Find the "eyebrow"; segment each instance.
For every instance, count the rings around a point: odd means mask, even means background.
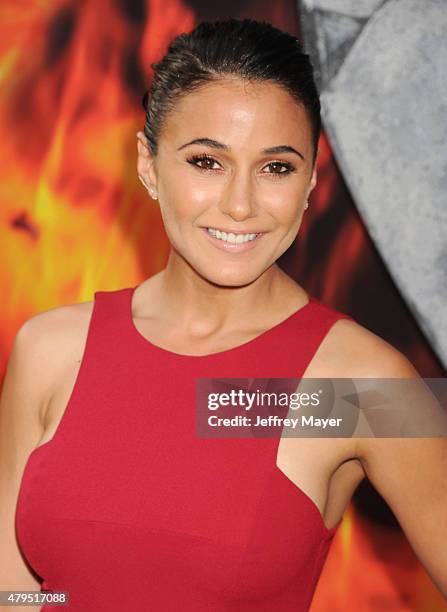
[[[180,146],[177,150],[180,150],[188,146],[195,144],[206,146],[213,148],[227,151],[231,151],[231,147],[228,145],[219,142],[213,139],[208,138],[198,138],[191,141]],[[267,148],[266,148],[261,151],[261,153],[266,154],[270,154],[293,153],[299,156],[303,160],[305,160],[304,156],[298,151],[292,147],[288,145],[279,145]]]

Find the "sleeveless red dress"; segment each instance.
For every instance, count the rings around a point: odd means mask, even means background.
[[[72,612],[183,611],[301,612],[308,610],[330,546],[340,523],[328,530],[315,503],[275,465],[280,437],[207,439],[196,435],[195,380],[199,377],[300,378],[332,325],[340,318],[352,318],[311,297],[309,303],[258,337],[234,348],[206,356],[185,356],[156,346],[141,336],[132,319],[131,302],[135,286],[114,291],[97,291],[82,362],[70,399],[53,438],[30,453],[21,481],[15,516],[17,540],[26,559],[43,582],[42,589],[68,591]],[[50,611],[63,607],[45,605],[40,609]]]

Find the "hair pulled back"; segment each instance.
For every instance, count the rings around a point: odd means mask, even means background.
[[[146,113],[144,132],[148,140],[151,152],[155,156],[158,151],[158,141],[165,119],[181,97],[210,83],[229,77],[238,77],[249,82],[270,81],[282,87],[300,104],[304,106],[311,125],[314,164],[321,129],[320,102],[314,78],[312,65],[308,54],[304,53],[302,45],[297,38],[265,21],[231,18],[222,20],[200,22],[190,33],[182,33],[172,40],[164,57],[158,62],[150,64],[154,71],[152,86],[143,96],[142,103]]]

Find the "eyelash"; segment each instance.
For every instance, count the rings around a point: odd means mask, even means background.
[[[194,155],[185,160],[192,165],[196,167],[201,171],[206,173],[215,171],[215,169],[207,168],[203,168],[197,165],[198,161],[208,160],[212,162],[218,163],[214,158],[208,155],[204,154]],[[287,162],[279,161],[274,161],[267,164],[268,166],[274,164],[280,165],[286,167],[288,171],[278,172],[272,172],[266,173],[274,176],[278,176],[282,177],[287,176],[296,171],[296,168],[291,164]]]

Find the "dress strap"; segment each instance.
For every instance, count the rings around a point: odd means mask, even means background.
[[[261,358],[252,360],[250,365],[266,372],[260,376],[275,377],[301,377],[307,368],[332,327],[340,319],[354,319],[349,315],[337,310],[325,304],[311,295],[311,300],[308,308],[302,309],[301,313],[288,319],[285,324],[279,327],[275,333],[266,335],[263,342]]]
[[[116,290],[99,290],[94,293],[96,314],[95,329],[95,333],[96,337],[99,342],[106,342],[111,340],[115,346],[125,336],[121,335],[126,332],[131,314],[130,310],[131,304],[132,287],[128,287]]]

